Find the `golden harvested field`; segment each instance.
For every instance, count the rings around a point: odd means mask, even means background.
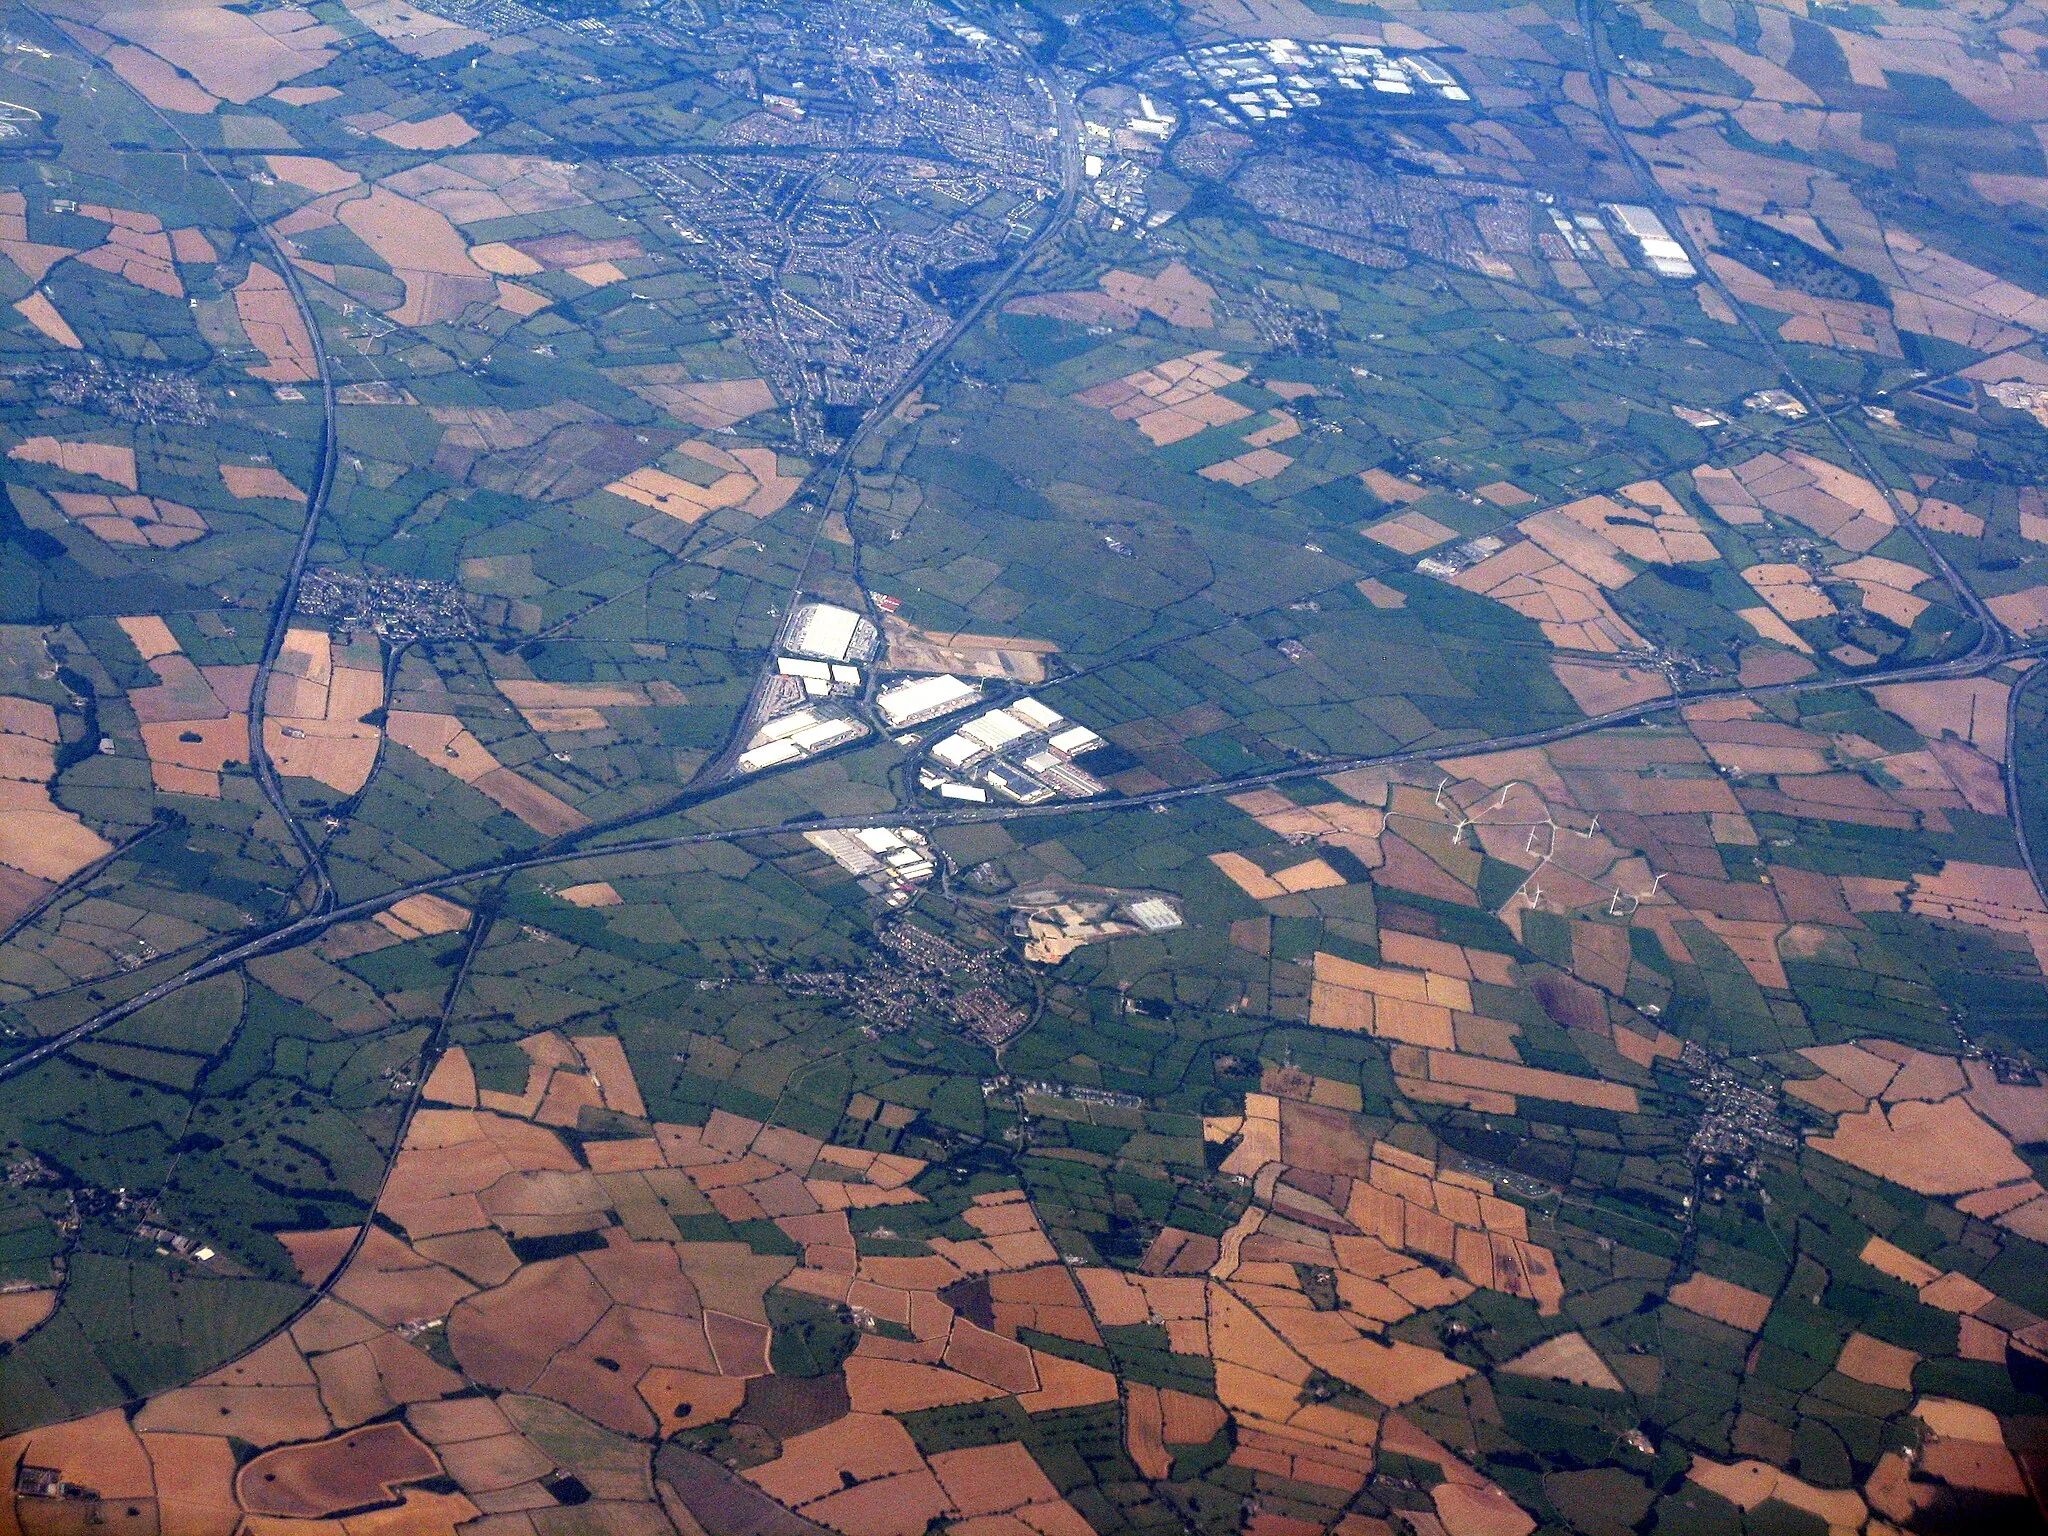
[[[1912,1391],[1914,1369],[1921,1357],[1901,1347],[1881,1341],[1859,1332],[1851,1334],[1844,1344],[1835,1365],[1837,1371],[1853,1380],[1898,1391]]]
[[[1861,594],[1864,608],[1908,630],[1929,606],[1928,600],[1911,595],[1915,587],[1932,579],[1928,573],[1905,563],[1872,556],[1865,557],[1833,567],[1834,578],[1852,580]]]
[[[375,917],[375,921],[403,940],[429,935],[464,931],[468,928],[472,915],[469,910],[436,895],[428,893],[405,898]]]
[[[717,478],[708,485],[653,467],[642,468],[605,487],[608,491],[691,524],[722,508],[737,507],[761,518],[781,509],[801,485],[803,477],[782,474],[778,456],[771,449],[739,448],[729,451],[704,441],[681,444],[678,452],[715,472]]]
[[[1419,555],[1457,537],[1455,528],[1448,528],[1424,512],[1398,512],[1390,518],[1382,518],[1364,529],[1365,538],[1392,549],[1399,555]]]
[[[145,1433],[140,1437],[152,1463],[161,1529],[190,1530],[194,1536],[232,1536],[242,1516],[231,1491],[236,1470],[234,1448],[224,1436]]]
[[[281,9],[254,16],[221,6],[196,5],[171,9],[135,9],[102,13],[99,25],[125,41],[149,51],[192,78],[210,95],[244,105],[293,78],[324,66],[335,57],[330,47],[340,35],[301,9]]]
[[[1599,503],[1577,505],[1579,517],[1570,516],[1565,508],[1541,512],[1522,520],[1517,526],[1525,536],[1578,575],[1602,587],[1615,588],[1627,583],[1633,571],[1620,556],[1619,546],[1607,536]],[[1657,548],[1652,529],[1638,528],[1645,536],[1645,548]],[[1619,505],[1601,497],[1600,502],[1620,513]]]
[[[1483,1057],[1461,1055],[1447,1050],[1432,1049],[1425,1052],[1407,1046],[1406,1051],[1427,1057],[1426,1063],[1415,1063],[1412,1055],[1398,1056],[1394,1065],[1397,1077],[1508,1096],[1525,1096],[1606,1109],[1618,1113],[1638,1113],[1636,1090],[1626,1086]],[[1409,1072],[1410,1065],[1422,1065],[1426,1070]]]
[[[1915,516],[1920,525],[1930,531],[1971,538],[1982,538],[1986,529],[1982,517],[1967,511],[1951,502],[1930,497],[1920,500]]]
[[[83,215],[114,224],[104,245],[79,253],[80,262],[172,299],[183,299],[186,293],[176,269],[172,239],[154,216],[139,215],[123,210],[87,205],[80,210]]]
[[[2030,1168],[2013,1152],[2010,1141],[1957,1097],[1940,1103],[1909,1101],[1840,1117],[1833,1136],[1808,1138],[1809,1147],[1926,1195],[1958,1195],[2028,1179]]]
[[[2001,622],[2021,634],[2027,634],[2048,625],[2048,586],[2035,586],[1988,600],[1988,605]]]
[[[1406,504],[1421,500],[1431,492],[1426,487],[1379,469],[1361,472],[1359,479],[1380,501],[1398,504]],[[1445,537],[1454,536],[1447,529]]]
[[[1242,1122],[1218,1128],[1243,1139],[1222,1165],[1265,1191],[1221,1243],[1221,1253],[1199,1278],[1163,1278],[1152,1254],[1137,1278],[1084,1269],[1075,1274],[1104,1324],[1163,1316],[1176,1350],[1213,1353],[1218,1362],[1218,1394],[1238,1419],[1240,1447],[1252,1426],[1273,1440],[1258,1452],[1288,1460],[1329,1451],[1328,1441],[1302,1438],[1318,1420],[1297,1404],[1295,1386],[1313,1370],[1322,1370],[1396,1406],[1467,1374],[1465,1367],[1413,1344],[1380,1342],[1376,1335],[1419,1310],[1455,1304],[1481,1285],[1526,1298],[1545,1316],[1559,1311],[1563,1286],[1552,1254],[1528,1242],[1523,1210],[1495,1196],[1490,1182],[1450,1170],[1382,1142],[1364,1142],[1350,1116],[1292,1095],[1316,1092],[1317,1078],[1275,1070],[1267,1083],[1287,1096],[1247,1094]],[[1302,1264],[1334,1272],[1337,1311],[1316,1311],[1303,1291]],[[1363,1470],[1328,1470],[1334,1486],[1355,1488]]]
[[[283,1233],[280,1238],[301,1278],[310,1286],[323,1285],[348,1253],[360,1228],[346,1227],[312,1232]]]
[[[608,492],[691,524],[722,508],[741,505],[758,488],[752,477],[742,474],[728,475],[708,488],[660,470],[648,466],[604,487]]]
[[[1572,539],[1562,524],[1572,522],[1598,542],[1650,564],[1719,561],[1719,550],[1702,531],[1699,522],[1657,481],[1644,481],[1621,487],[1614,497],[1595,496],[1568,503],[1524,521],[1520,526],[1533,537],[1543,538],[1547,532],[1562,539]],[[1583,573],[1601,580],[1599,570],[1605,568],[1605,556],[1588,551],[1589,557],[1599,564],[1579,566]],[[1587,547],[1574,539],[1552,549],[1570,562],[1569,547]]]
[[[546,837],[559,837],[590,825],[589,818],[553,794],[510,770],[499,766],[475,780],[475,787],[508,812]]]
[[[955,1371],[917,1362],[855,1355],[846,1365],[847,1386],[855,1411],[873,1414],[913,1412],[934,1407],[989,1400],[1003,1395],[1001,1389]]]
[[[1776,332],[1782,340],[1821,346],[1833,346],[1895,358],[1904,356],[1890,315],[1882,306],[1813,295],[1777,284],[1764,275],[1721,253],[1709,254],[1708,263],[1741,302],[1788,315]],[[1758,121],[1755,111],[1744,111],[1745,121]]]
[[[270,682],[265,721],[265,747],[280,773],[317,780],[342,794],[354,794],[368,782],[382,743],[382,732],[363,718],[384,705],[382,666],[335,666],[326,632],[296,628],[288,631]],[[359,659],[373,660],[368,650]]]
[[[52,799],[47,783],[54,775],[55,718],[48,706],[25,700],[9,700],[0,718],[0,812],[0,863],[40,880],[60,883],[112,850],[113,845]]]
[[[1303,430],[1299,419],[1289,412],[1277,409],[1268,413],[1271,418],[1271,424],[1246,435],[1243,440],[1255,449],[1267,448],[1278,442],[1288,441],[1300,436]]]
[[[340,222],[360,238],[403,279],[409,274],[426,272],[480,277],[485,275],[469,257],[467,243],[444,216],[378,185],[366,197],[342,201],[335,212]]]
[[[392,124],[374,131],[376,137],[399,148],[417,151],[438,151],[458,147],[478,137],[478,131],[457,113],[451,111],[422,121]]]
[[[182,648],[161,616],[146,615],[119,618],[115,621],[145,661],[166,655],[179,653]]]
[[[153,497],[55,491],[50,493],[65,515],[110,544],[162,549],[177,548],[203,537],[209,528],[203,516],[193,508]]]
[[[0,1463],[12,1467],[24,1463],[51,1468],[64,1480],[96,1489],[103,1499],[152,1501],[154,1490],[149,1454],[121,1411],[116,1409],[0,1441]]]
[[[1154,446],[1163,447],[1195,435],[1208,427],[1227,425],[1253,415],[1251,409],[1214,392],[1246,377],[1246,369],[1222,361],[1222,352],[1199,350],[1091,388],[1074,397],[1082,404],[1109,411],[1115,419],[1132,422]]]
[[[420,10],[402,0],[348,0],[347,8],[355,19],[401,52],[417,58],[434,59],[489,40],[488,34],[475,31],[428,11]]]
[[[362,1249],[332,1285],[332,1294],[379,1322],[392,1325],[446,1316],[454,1305],[477,1289],[452,1271],[425,1258],[379,1228],[372,1228],[365,1238]]]
[[[1916,875],[1905,893],[1907,909],[1929,917],[1960,921],[2026,938],[2038,958],[2048,953],[2048,912],[2043,912],[2038,895],[2020,870],[1951,859],[1935,874]]]
[[[1759,564],[1741,571],[1742,577],[1770,606],[1781,618],[1792,623],[1827,617],[1837,612],[1836,606],[1815,584],[1811,575],[1803,566],[1792,564]]]
[[[43,1323],[55,1310],[59,1295],[55,1289],[33,1289],[0,1292],[0,1341],[15,1342]]]
[[[1882,685],[1870,690],[1882,708],[1900,717],[1931,741],[1950,733],[1976,746],[1996,762],[2005,758],[2008,685],[1989,679],[1961,679],[1923,683]]]
[[[1896,527],[1897,517],[1883,493],[1865,479],[1815,456],[1793,450],[1781,455],[1767,452],[1735,466],[1733,472],[1759,505],[1802,524],[1842,548],[1857,552],[1869,551]]]
[[[1337,887],[1345,884],[1344,878],[1323,859],[1314,858],[1289,865],[1269,875],[1244,856],[1232,852],[1210,855],[1212,863],[1247,894],[1257,900],[1272,900],[1291,893]]]
[[[1529,492],[1505,480],[1477,486],[1474,493],[1496,506],[1512,509],[1534,503],[1538,498]]]
[[[487,271],[500,276],[524,276],[537,274],[546,270],[543,264],[510,245],[502,243],[488,243],[472,246],[469,253],[472,261]]]
[[[195,115],[211,114],[218,106],[220,100],[172,65],[143,49],[124,44],[111,47],[105,56],[116,73],[152,105],[166,111]]]
[[[84,343],[45,293],[37,291],[14,303],[13,308],[47,339],[62,347],[72,350],[83,350]]]
[[[405,285],[404,302],[389,312],[400,325],[417,326],[458,318],[471,303],[497,303],[498,289],[490,274],[470,259],[466,241],[443,214],[379,185],[366,196],[341,202],[334,212],[340,223],[365,243]]]
[[[1547,639],[1558,648],[1609,654],[1625,649],[1640,649],[1646,644],[1609,604],[1598,581],[1557,558],[1533,537],[1506,548],[1456,575],[1454,585],[1493,599],[1537,623]]]
[[[1822,1521],[1831,1530],[1862,1530],[1868,1511],[1862,1498],[1852,1490],[1822,1490],[1805,1483],[1789,1473],[1757,1460],[1724,1465],[1696,1455],[1687,1477],[1746,1511],[1773,1498]]]
[[[1663,674],[1653,669],[1624,666],[1599,666],[1555,658],[1550,664],[1552,672],[1584,714],[1597,716],[1670,696],[1672,689]]]
[[[229,1435],[260,1447],[296,1440],[316,1439],[332,1432],[333,1426],[324,1408],[316,1384],[238,1387],[202,1383],[156,1395],[137,1414],[134,1421],[137,1430],[196,1436]]]
[[[177,720],[142,724],[141,732],[158,789],[171,792],[216,797],[220,795],[219,774],[227,764],[247,762],[249,751],[247,715],[236,712],[219,719]]]
[[[1277,477],[1295,461],[1289,456],[1264,446],[1256,446],[1252,451],[1208,466],[1197,472],[1201,478],[1242,487]],[[1253,436],[1263,437],[1278,429],[1270,427]]]
[[[679,364],[659,364],[607,369],[607,375],[682,423],[717,432],[777,405],[773,391],[764,379],[694,380]]]
[[[133,449],[125,445],[113,445],[79,441],[63,441],[47,436],[36,436],[25,439],[8,450],[8,457],[23,462],[46,465],[71,474],[92,476],[123,487],[132,492],[137,489],[137,466]]]
[[[1112,269],[1099,280],[1099,291],[1039,294],[1010,302],[1005,312],[1042,315],[1079,321],[1085,324],[1109,324],[1127,328],[1136,324],[1141,311],[1184,329],[1213,329],[1215,322],[1212,307],[1216,291],[1179,261],[1169,263],[1157,276],[1149,278],[1121,269]]]
[[[311,339],[281,276],[260,262],[252,262],[246,278],[234,291],[239,320],[252,345],[265,355],[267,363],[246,368],[252,376],[278,385],[308,382],[318,377]]]
[[[265,164],[273,175],[283,181],[321,195],[337,192],[360,184],[361,178],[357,172],[340,166],[329,160],[310,156],[273,154],[265,156]]]
[[[500,767],[495,759],[455,716],[395,710],[387,714],[386,732],[391,741],[409,749],[464,782],[473,783]]]
[[[1581,1334],[1575,1331],[1548,1339],[1502,1366],[1507,1373],[1549,1380],[1564,1381],[1600,1390],[1620,1392],[1624,1389],[1621,1381]]]
[[[652,1414],[633,1386],[651,1368],[685,1369],[712,1375],[724,1374],[705,1332],[705,1318],[694,1288],[677,1264],[673,1244],[648,1243],[526,1265],[505,1284],[463,1301],[449,1319],[449,1345],[472,1377],[495,1387],[537,1390],[622,1433],[644,1435],[655,1429]],[[597,1364],[597,1357],[619,1362],[619,1370]]]
[[[1694,1313],[1751,1333],[1761,1330],[1771,1309],[1771,1298],[1705,1273],[1697,1273],[1666,1293],[1670,1302]]]

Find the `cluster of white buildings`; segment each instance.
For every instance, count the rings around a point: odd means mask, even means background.
[[[1658,276],[1673,279],[1693,279],[1697,272],[1681,244],[1674,239],[1658,215],[1649,208],[1638,205],[1608,203],[1600,206],[1620,234],[1634,241],[1643,264]]]
[[[1123,113],[1118,124],[1084,119],[1081,125],[1084,173],[1091,180],[1099,179],[1114,162],[1115,151],[1121,149],[1156,155],[1162,151],[1179,120],[1173,110],[1161,108],[1147,93],[1137,93],[1137,111]]]
[[[870,729],[841,701],[857,696],[864,682],[861,667],[870,661],[879,645],[880,633],[866,617],[851,609],[827,603],[804,603],[793,608],[777,647],[776,672],[757,708],[757,726],[734,766],[744,775],[801,761],[868,735]]]
[[[1552,206],[1548,214],[1558,236],[1573,257],[1585,262],[1597,258],[1616,270],[1629,270],[1630,258],[1622,249],[1623,241],[1634,245],[1636,262],[1661,278],[1686,281],[1697,276],[1697,270],[1656,212],[1641,205],[1607,203],[1600,205],[1600,214],[1584,211],[1574,213]]]
[[[946,798],[986,803],[994,795],[1019,804],[1036,804],[1057,798],[1086,798],[1105,793],[1108,787],[1075,765],[1074,759],[1104,745],[1098,734],[1071,721],[1037,699],[1028,696],[977,716],[930,746],[928,755],[931,766],[921,774],[921,784]]]
[[[869,728],[840,709],[804,707],[769,719],[757,728],[735,764],[740,773],[752,773],[813,757],[867,735]]]
[[[865,889],[896,907],[907,903],[919,885],[937,870],[932,848],[922,833],[910,828],[877,827],[848,830],[825,830],[804,832],[804,838],[854,876]]]
[[[734,764],[738,774],[795,764],[871,735],[871,726],[854,712],[882,637],[864,615],[839,605],[814,602],[797,605],[786,622],[776,650],[775,668],[755,700],[754,728]],[[982,803],[998,798],[1021,805],[1104,794],[1108,787],[1075,765],[1074,759],[1103,745],[1102,738],[1031,696],[975,716],[934,743],[919,781],[945,798]],[[969,709],[984,702],[983,685],[951,674],[904,677],[878,689],[873,698],[874,717],[892,735]],[[898,840],[885,848],[867,847],[871,832],[808,834],[813,842],[859,876],[874,875],[888,888],[889,870],[909,870],[912,884],[931,875],[930,852],[914,832],[896,828],[885,834]]]
[[[1470,94],[1450,71],[1429,58],[1410,54],[1393,54],[1374,46],[1277,38],[1252,42],[1234,42],[1199,49],[1159,66],[1165,72],[1183,77],[1208,93],[1195,99],[1195,105],[1226,121],[1253,123],[1290,118],[1296,111],[1321,107],[1330,93],[1373,93],[1392,98],[1428,98],[1457,103],[1471,101]]]

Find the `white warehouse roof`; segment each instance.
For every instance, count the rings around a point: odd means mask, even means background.
[[[1182,927],[1184,920],[1171,904],[1162,898],[1148,897],[1131,903],[1128,909],[1132,918],[1147,932],[1162,932]]]
[[[1050,736],[1048,745],[1055,750],[1070,756],[1077,755],[1101,744],[1102,738],[1085,727],[1076,725]]]
[[[858,737],[864,733],[864,728],[856,722],[842,719],[831,719],[822,721],[788,738],[808,752],[816,752]]]
[[[972,700],[980,695],[977,687],[949,674],[915,679],[881,690],[875,697],[876,708],[886,722],[893,726],[902,722]]]
[[[743,772],[751,772],[797,760],[803,755],[802,751],[792,743],[785,741],[773,741],[749,750],[738,759],[736,766]]]
[[[981,755],[985,749],[978,743],[956,732],[933,745],[930,754],[934,759],[952,768],[959,768]]]
[[[983,715],[961,727],[959,733],[989,750],[996,750],[1029,734],[1030,727],[1015,717],[1014,707],[1011,711],[996,710]]]
[[[831,661],[847,661],[862,616],[852,610],[828,604],[812,604],[799,609],[789,629],[786,645],[789,650]]]
[[[1606,209],[1627,233],[1639,239],[1669,239],[1668,230],[1654,211],[1641,205],[1621,204],[1605,204]]]
[[[1064,717],[1034,698],[1027,696],[1016,701],[1008,707],[1007,713],[1019,719],[1034,729],[1049,730],[1063,721]]]

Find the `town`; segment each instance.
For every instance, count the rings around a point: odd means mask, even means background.
[[[1000,949],[972,952],[916,923],[898,919],[877,929],[880,950],[863,970],[800,972],[777,978],[792,995],[841,999],[878,1035],[900,1032],[932,1018],[947,1022],[990,1049],[999,1049],[1028,1025],[1032,1012],[1008,994],[1029,988],[1029,977]]]

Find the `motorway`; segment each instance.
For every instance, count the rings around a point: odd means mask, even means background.
[[[283,824],[315,887],[312,904],[317,912],[333,904],[334,893],[325,864],[306,829],[291,810],[264,741],[264,713],[269,679],[281,650],[332,485],[336,466],[336,399],[329,358],[319,324],[302,287],[298,271],[282,242],[257,218],[235,184],[171,117],[140,93],[106,61],[88,54],[44,12],[28,7],[91,71],[102,71],[184,146],[183,154],[196,158],[253,230],[263,238],[310,340],[316,365],[322,417],[313,484],[307,495],[307,510],[288,571],[270,613],[264,646],[255,672],[247,713],[249,763],[266,799]]]
[[[1109,801],[1072,801],[1033,806],[901,811],[859,816],[786,820],[767,824],[567,848],[498,861],[397,887],[368,899],[307,914],[240,941],[0,1064],[0,1081],[14,1077],[172,993],[264,953],[287,948],[346,920],[368,917],[411,895],[441,892],[557,865],[796,832],[906,826],[928,831],[956,826],[1138,811],[1363,768],[1393,768],[1549,744],[1616,727],[1651,723],[1654,718],[1706,700],[1779,698],[1842,688],[1842,679],[1826,677],[1796,682],[1683,694],[1544,729],[1368,756],[1332,759]],[[1983,642],[1968,657],[1885,673],[1886,683],[1950,680],[1983,675],[2013,659],[2048,655],[2048,640],[2018,647],[2006,643],[2003,630],[1993,630],[1988,648]]]

